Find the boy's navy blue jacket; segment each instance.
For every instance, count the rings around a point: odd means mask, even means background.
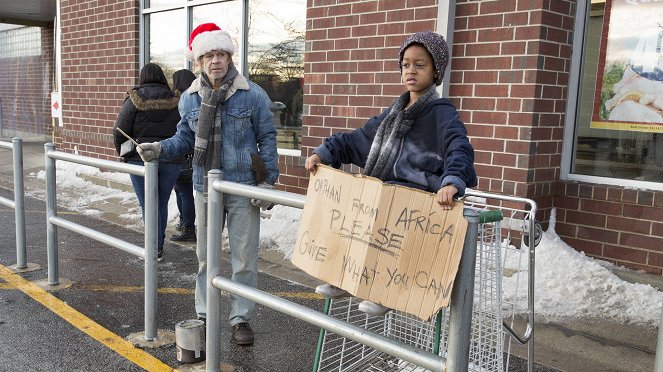
[[[435,193],[442,187],[451,184],[459,190],[458,196],[464,195],[466,187],[473,187],[477,185],[477,176],[473,166],[474,152],[467,136],[467,131],[452,103],[447,98],[441,98],[431,102],[423,108],[420,116],[416,118],[411,129],[400,141],[400,151],[390,174],[382,181],[404,185]],[[337,133],[326,139],[314,152],[320,156],[322,163],[338,168],[343,164],[353,164],[364,168],[378,126],[386,116],[391,108],[388,108],[378,116],[373,117],[362,127],[346,133]]]

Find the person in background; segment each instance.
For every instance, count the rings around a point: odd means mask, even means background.
[[[171,240],[176,241],[196,242],[195,221],[195,211],[193,191],[192,172],[192,154],[187,154],[182,164],[182,168],[175,184],[175,191],[177,200],[177,204],[180,215],[179,222],[176,228],[181,234],[171,235]],[[196,77],[194,73],[186,69],[177,70],[173,75],[173,87],[176,94],[180,96],[187,90]]]
[[[436,199],[442,209],[448,210],[454,207],[454,198],[464,195],[466,187],[477,186],[477,176],[473,165],[474,152],[467,136],[467,131],[451,101],[440,97],[436,90],[442,81],[449,57],[447,44],[442,36],[432,32],[419,32],[407,37],[400,48],[398,63],[402,82],[407,90],[393,104],[379,115],[371,118],[362,127],[350,132],[334,134],[323,142],[305,162],[305,168],[314,174],[317,164],[328,164],[337,168],[344,164],[354,164],[364,169],[364,174],[384,181],[431,192],[437,194]],[[327,297],[337,298],[350,295],[345,291],[328,283],[316,287],[317,293]],[[384,315],[390,309],[367,300],[359,303],[359,309],[373,315]]]
[[[265,91],[258,85],[239,74],[231,58],[236,49],[230,35],[213,23],[202,24],[192,31],[186,55],[189,60],[197,63],[202,72],[180,99],[179,110],[182,118],[177,127],[177,133],[174,137],[157,142],[142,145],[138,150],[144,161],[174,159],[193,151],[193,177],[197,224],[197,253],[199,265],[195,294],[195,307],[199,318],[206,320],[207,253],[207,173],[213,169],[221,170],[226,181],[272,189],[279,175],[276,141],[276,130],[272,121],[271,102]],[[227,194],[224,197],[224,209],[220,225],[209,228],[222,229],[227,221],[229,242],[231,254],[232,280],[253,287],[257,285],[257,264],[259,249],[260,209],[270,209],[273,203]],[[239,345],[251,345],[254,341],[254,333],[249,324],[255,305],[252,301],[232,295],[229,319],[232,329],[232,341]],[[222,242],[217,242],[220,250]]]
[[[148,63],[141,69],[139,77],[139,85],[130,90],[123,104],[114,127],[120,129],[139,143],[153,142],[173,136],[180,118],[177,108],[179,97],[171,91],[165,76],[160,66],[154,63]],[[168,219],[168,202],[181,168],[181,158],[174,158],[170,160],[159,162],[158,175],[158,261],[162,261],[166,226]],[[144,202],[145,198],[144,185],[144,176],[129,175],[140,205],[144,219]],[[127,163],[137,165],[144,165],[137,151],[122,156]],[[114,143],[119,155],[121,146],[126,139],[119,131],[114,130]]]

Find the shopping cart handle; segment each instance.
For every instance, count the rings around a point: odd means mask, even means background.
[[[503,218],[503,214],[501,211],[497,210],[492,210],[494,211],[484,211],[479,214],[479,223],[487,223],[501,221]]]

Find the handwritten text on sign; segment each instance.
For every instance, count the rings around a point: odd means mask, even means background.
[[[458,203],[451,211],[442,210],[435,201],[436,195],[400,186],[385,184],[371,177],[356,176],[327,167],[321,166],[310,181],[295,250],[292,260],[294,264],[311,275],[344,289],[357,297],[369,300],[428,319],[440,308],[448,305],[450,293],[459,262],[467,224],[462,215],[462,204]]]

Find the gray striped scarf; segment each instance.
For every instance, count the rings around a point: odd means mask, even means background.
[[[411,106],[405,109],[410,97],[410,92],[407,92],[400,96],[392,106],[391,110],[379,125],[371,146],[364,169],[364,174],[370,176],[378,178],[384,181],[389,174],[391,169],[394,165],[400,149],[400,141],[410,130],[415,120],[419,115],[422,109],[430,102],[439,98],[435,85],[433,85]]]
[[[205,73],[201,73],[201,93],[202,101],[199,113],[198,124],[194,147],[193,164],[203,167],[205,176],[212,169],[220,169],[222,158],[222,127],[221,116],[216,115],[217,108],[219,104],[225,101],[227,93],[238,73],[234,66],[230,65],[227,73],[222,81],[219,89],[213,90],[208,78]]]

